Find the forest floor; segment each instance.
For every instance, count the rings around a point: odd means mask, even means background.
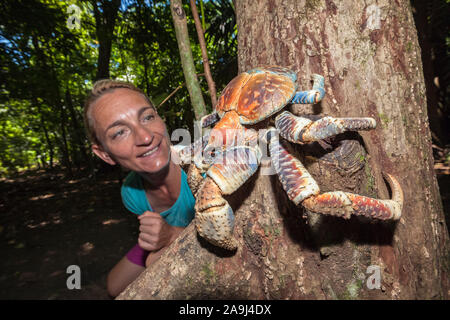
[[[66,179],[63,170],[55,170],[50,173],[43,170],[25,171],[12,178],[0,180],[0,251],[2,255],[0,262],[0,299],[110,299],[106,291],[106,274],[126,253],[136,243],[138,235],[138,222],[136,216],[125,209],[121,201],[118,174],[113,172],[96,177],[96,181],[83,176]],[[67,273],[67,268],[71,265],[80,266],[81,289],[68,290],[66,282],[72,273]]]
[[[0,179],[0,251],[2,255],[0,262],[0,299],[109,299],[105,286],[107,273],[126,253],[136,242],[138,234],[138,222],[136,216],[126,210],[121,202],[119,173],[113,172],[96,177],[95,181],[84,176],[65,178],[65,173],[61,170],[55,170],[50,173],[43,170],[21,172],[12,178]],[[450,166],[444,160],[448,155],[448,150],[434,149],[436,171],[448,227],[450,212]],[[68,290],[67,281],[71,274],[66,272],[70,265],[80,266],[81,289]]]

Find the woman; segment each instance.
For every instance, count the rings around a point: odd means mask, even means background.
[[[96,82],[86,102],[84,113],[86,125],[92,144],[92,150],[101,159],[111,165],[119,165],[131,171],[123,183],[121,190],[122,200],[125,206],[132,212],[139,215],[140,229],[138,244],[127,253],[109,273],[107,279],[107,289],[109,294],[114,297],[124,290],[146,267],[155,261],[189,223],[193,219],[195,200],[189,188],[184,171],[172,161],[169,136],[164,122],[159,116],[150,101],[142,91],[131,84],[112,80],[101,80]]]

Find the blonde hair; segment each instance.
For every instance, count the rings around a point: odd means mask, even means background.
[[[106,94],[112,92],[117,89],[128,89],[140,93],[146,99],[150,106],[154,107],[150,100],[142,90],[132,84],[127,82],[107,79],[103,79],[95,82],[92,89],[87,98],[84,107],[84,121],[88,136],[92,143],[99,144],[100,146],[100,142],[95,132],[95,124],[90,112],[94,103],[101,97]]]

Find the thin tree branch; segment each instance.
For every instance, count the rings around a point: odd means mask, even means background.
[[[185,86],[186,83],[184,81],[184,83],[180,85],[169,94],[157,107],[158,108],[164,104],[166,102],[180,89],[184,86]],[[197,74],[197,77],[201,76],[205,76],[205,74],[203,73],[199,74]]]
[[[178,90],[182,88],[184,84],[183,82],[183,85],[180,85],[167,96],[157,107],[158,109],[161,106],[175,94]]]

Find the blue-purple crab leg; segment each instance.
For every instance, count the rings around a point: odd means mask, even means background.
[[[195,221],[198,234],[214,245],[230,250],[237,249],[237,240],[233,237],[234,221],[234,213],[227,201],[221,196],[233,193],[255,173],[259,165],[261,154],[258,148],[244,146],[229,148],[217,158],[214,163],[207,172],[207,176],[201,185],[196,197],[195,212]]]
[[[315,121],[305,118],[296,116],[287,111],[284,111],[275,118],[275,127],[280,131],[280,135],[287,140],[296,143],[304,142],[305,143],[316,141],[337,135],[347,131],[368,130],[376,128],[376,121],[372,118],[341,118],[325,117]]]
[[[307,198],[313,195],[319,194],[320,190],[318,185],[300,161],[291,154],[288,144],[284,141],[279,141],[277,133],[277,130],[272,128],[268,130],[266,137],[272,162],[275,170],[278,175],[280,181],[290,200],[294,202],[297,205]]]
[[[352,215],[360,215],[375,219],[386,220],[390,219],[394,220],[398,220],[401,216],[403,204],[403,194],[399,183],[393,176],[386,174],[385,176],[391,187],[392,193],[392,200],[381,200],[346,192],[338,191],[323,193],[321,195],[318,185],[298,159],[292,156],[286,143],[278,141],[276,129],[270,129],[266,136],[273,165],[279,177],[279,179],[290,200],[297,204],[301,203],[308,211],[332,215],[348,219]]]
[[[292,99],[291,98],[291,103],[306,104],[313,104],[317,103],[322,100],[325,94],[324,84],[324,80],[323,76],[317,74],[313,74],[313,88],[312,90],[296,92]]]
[[[201,118],[200,122],[203,129],[204,128],[210,126],[213,124],[214,124],[220,120],[220,117],[217,112],[213,112],[213,113],[207,115]]]

